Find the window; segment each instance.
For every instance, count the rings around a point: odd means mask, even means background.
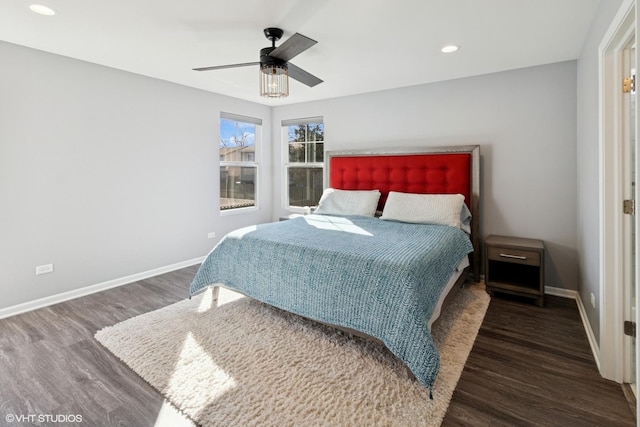
[[[255,207],[257,198],[257,185],[258,165],[256,153],[259,142],[261,120],[224,113],[221,113],[220,122],[220,210],[225,211]]]
[[[285,205],[291,208],[310,206],[317,206],[323,191],[324,159],[324,126],[322,118],[302,119],[283,121],[283,132],[287,148],[285,167],[286,175],[285,180],[287,189]]]

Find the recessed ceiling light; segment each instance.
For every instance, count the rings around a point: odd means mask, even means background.
[[[37,4],[33,4],[29,6],[30,10],[36,13],[47,16],[51,16],[55,15],[55,11],[48,7],[43,5]]]
[[[459,48],[459,46],[455,45],[446,45],[448,46],[444,46],[441,50],[441,52],[446,53],[451,53],[457,51]]]

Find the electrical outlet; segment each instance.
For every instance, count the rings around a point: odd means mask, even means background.
[[[590,301],[593,308],[595,308],[596,304],[595,296],[592,292],[590,295]]]
[[[41,265],[36,267],[36,275],[40,275],[53,272],[54,268],[54,265],[52,264],[47,264],[45,265]]]
[[[209,234],[207,235],[209,239],[215,238],[215,234],[217,233],[213,232],[209,232],[211,233],[207,233]]]

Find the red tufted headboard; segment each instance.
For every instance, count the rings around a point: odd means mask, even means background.
[[[459,193],[465,195],[465,201],[473,216],[471,227],[471,238],[474,248],[472,267],[476,281],[479,281],[480,239],[479,235],[480,159],[479,145],[428,148],[417,150],[382,150],[378,152],[366,151],[328,151],[325,157],[327,165],[325,182],[328,187],[346,190],[366,190],[379,189],[382,193],[378,209],[383,210],[389,191],[429,194],[454,194]]]
[[[329,166],[330,170],[329,187],[346,190],[364,190],[379,189],[382,193],[378,209],[382,210],[386,201],[389,191],[409,193],[434,194],[464,194],[467,205],[471,209],[471,153],[454,153],[452,154],[434,154],[345,156],[331,157]]]

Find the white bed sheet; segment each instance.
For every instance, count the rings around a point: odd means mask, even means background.
[[[432,324],[438,319],[441,313],[442,308],[444,301],[466,267],[470,265],[469,259],[467,255],[460,263],[450,278],[441,294],[433,313],[428,323],[428,327],[431,328]]]

